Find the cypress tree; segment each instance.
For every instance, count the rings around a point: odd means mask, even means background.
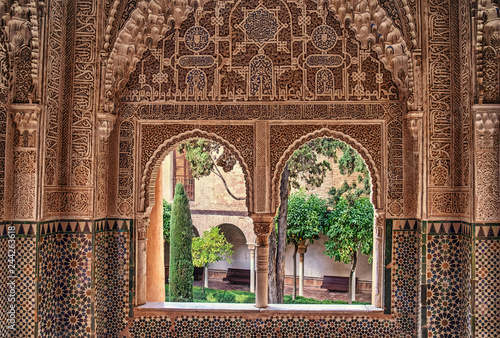
[[[175,193],[172,207],[170,233],[170,256],[169,279],[169,296],[171,302],[193,302],[193,283],[194,279],[193,275],[192,246],[192,236],[193,238],[192,222],[188,197],[181,183],[178,183],[175,188]]]

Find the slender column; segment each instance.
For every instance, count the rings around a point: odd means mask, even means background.
[[[147,263],[147,302],[165,302],[165,283],[163,237],[163,193],[162,170],[162,166],[160,166],[156,179],[155,190],[155,203],[150,215],[150,226],[148,230]]]
[[[353,274],[352,281],[351,280],[352,285],[351,286],[353,291],[352,294],[351,302],[355,301],[356,295],[356,269]],[[359,254],[358,252],[358,256],[359,258]]]
[[[208,266],[205,266],[204,269],[204,287],[207,288],[208,288],[208,277],[209,279],[208,272]]]
[[[248,248],[250,251],[250,292],[255,292],[255,250],[256,244],[254,243],[247,243]]]
[[[138,238],[137,247],[137,288],[136,303],[138,306],[146,303],[147,299],[147,236],[147,232],[149,225],[149,218],[145,217],[138,217],[137,222],[137,234]]]
[[[385,211],[381,209],[377,209],[375,212],[375,224],[373,244],[373,259],[372,282],[374,285],[375,290],[372,294],[372,305],[378,308],[382,308],[382,302],[383,296],[382,291],[384,267],[383,264],[383,258],[384,244],[383,242],[385,230]]]
[[[304,294],[304,255],[307,251],[307,245],[305,245],[305,241],[300,242],[298,247],[299,259],[299,296],[303,296]]]
[[[250,214],[250,216],[253,220],[254,224],[254,231],[257,237],[257,269],[256,292],[256,302],[255,306],[259,308],[264,308],[268,306],[268,277],[269,271],[268,267],[269,259],[269,236],[271,228],[271,223],[275,214],[269,214]]]
[[[500,104],[483,104],[473,106],[475,114],[475,148],[474,152],[475,162],[474,182],[475,196],[475,222],[496,223],[500,221],[500,180],[499,176],[500,150]]]
[[[13,104],[10,108],[12,112],[12,118],[15,123],[16,130],[13,142],[14,147],[13,158],[13,186],[11,190],[12,196],[12,216],[14,220],[36,220],[36,215],[37,203],[36,199],[37,191],[37,176],[38,138],[37,134],[38,130],[38,120],[40,109],[39,105],[27,104]]]

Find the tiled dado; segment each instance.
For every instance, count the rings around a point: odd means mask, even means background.
[[[476,235],[475,246],[475,300],[475,333],[477,338],[487,338],[500,337],[500,252],[500,224],[476,224],[475,235]]]
[[[130,220],[109,219],[96,221],[95,226],[95,274],[96,296],[96,332],[98,337],[114,337],[125,328],[130,309],[132,303],[131,276],[134,274],[129,272],[131,255],[131,224]]]
[[[55,221],[39,224],[39,277],[38,300],[38,337],[90,337],[93,331],[92,305],[92,221]]]
[[[397,322],[392,319],[384,319],[359,316],[348,317],[338,316],[317,317],[297,316],[273,316],[257,318],[246,318],[238,316],[180,316],[173,319],[166,316],[156,317],[135,317],[129,331],[131,337],[257,337],[369,337],[397,337]]]
[[[422,271],[426,271],[422,279],[422,315],[423,337],[472,337],[471,316],[471,302],[472,298],[471,281],[471,272],[472,228],[471,224],[463,222],[443,222],[429,221],[423,223],[422,232]]]
[[[386,276],[385,274],[386,286],[385,295],[386,313],[395,313],[396,317],[401,330],[401,337],[415,337],[417,333],[418,300],[419,262],[418,227],[420,223],[415,220],[392,220],[388,219],[386,223]]]
[[[2,292],[0,298],[0,337],[33,337],[35,330],[35,311],[36,289],[35,281],[36,271],[36,223],[27,223],[23,224],[14,222],[0,224],[0,257],[2,269],[0,269],[0,283]],[[12,314],[7,313],[13,304],[15,307],[15,327],[9,328],[7,325]],[[13,271],[10,270],[12,262],[15,266]],[[11,251],[13,249],[13,245],[15,252]]]

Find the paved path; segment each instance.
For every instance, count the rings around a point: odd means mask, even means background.
[[[324,299],[335,300],[340,300],[347,301],[348,297],[348,293],[334,292],[329,292],[328,290],[314,287],[304,287],[304,297],[308,298],[312,298],[320,300],[326,300]],[[238,290],[249,291],[249,286],[236,284],[230,284],[227,282],[221,280],[209,279],[209,288],[217,289],[222,290]],[[371,302],[371,293],[356,293],[356,301]],[[285,294],[291,295],[293,291],[292,285],[285,285]],[[195,281],[193,285],[202,287],[202,281]]]

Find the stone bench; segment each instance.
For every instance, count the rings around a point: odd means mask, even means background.
[[[323,276],[323,282],[320,288],[328,289],[331,292],[335,291],[338,292],[348,292],[349,290],[349,277],[327,276]]]
[[[250,284],[250,270],[246,269],[242,269],[228,268],[226,275],[227,276],[223,278],[223,281],[227,281],[232,284]]]

